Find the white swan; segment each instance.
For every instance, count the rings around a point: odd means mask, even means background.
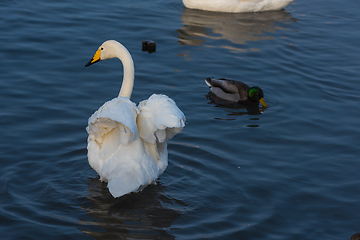
[[[283,8],[295,0],[183,0],[185,7],[192,9],[196,9],[209,11],[222,12],[231,12],[235,13],[244,12],[257,12],[264,11],[279,10]]]
[[[185,125],[185,116],[177,106],[173,100],[166,96],[153,94],[148,99],[141,102],[138,107],[130,100],[133,88],[134,80],[134,66],[132,58],[127,49],[121,44],[114,40],[110,40],[105,42],[99,47],[94,56],[86,65],[86,67],[101,60],[113,58],[119,58],[123,64],[123,80],[119,96],[107,102],[102,106],[89,118],[87,130],[88,134],[88,160],[90,165],[99,175],[101,181],[107,181],[110,193],[115,197],[119,197],[128,193],[137,191],[155,181],[158,176],[163,173],[168,164],[167,140],[180,132]]]

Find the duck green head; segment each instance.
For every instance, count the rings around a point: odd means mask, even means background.
[[[264,96],[262,89],[258,87],[251,87],[248,91],[247,93],[250,99],[255,101],[259,101],[264,107],[267,107],[267,104],[265,103]]]

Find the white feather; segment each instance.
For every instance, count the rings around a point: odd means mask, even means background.
[[[137,122],[141,138],[150,143],[155,143],[157,139],[157,141],[162,142],[166,141],[174,136],[173,132],[179,133],[185,125],[185,116],[176,105],[174,101],[168,97],[164,95],[158,95],[154,94],[147,99],[149,100],[145,100],[140,103],[139,106],[140,113],[138,117]]]

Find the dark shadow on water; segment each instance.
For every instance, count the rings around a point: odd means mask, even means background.
[[[292,17],[289,13],[284,10],[254,13],[223,13],[195,10],[184,8],[181,18],[184,26],[181,29],[177,30],[179,39],[178,42],[181,45],[205,46],[205,41],[212,40],[225,39],[237,44],[246,44],[247,41],[257,41],[261,40],[274,39],[274,37],[265,33],[267,32],[271,33],[280,30],[289,30],[287,29],[276,26],[277,22],[287,23],[296,22],[296,19]],[[231,49],[241,51],[247,51],[244,49],[234,49],[234,47],[227,47]],[[206,43],[206,46],[213,47],[210,43]]]
[[[97,227],[101,230],[80,230],[95,239],[176,239],[165,230],[170,227],[174,221],[180,218],[181,214],[170,207],[175,205],[177,209],[185,207],[184,203],[175,199],[170,198],[163,194],[165,187],[158,181],[156,185],[148,185],[142,192],[129,194],[119,198],[113,198],[106,187],[106,183],[101,183],[98,178],[93,178],[89,180],[89,193],[88,197],[90,201],[90,205],[82,207],[93,220],[89,224]]]

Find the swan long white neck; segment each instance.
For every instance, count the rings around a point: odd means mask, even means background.
[[[112,43],[110,43],[111,47],[110,51],[107,51],[106,58],[119,58],[123,65],[123,80],[119,95],[120,96],[126,97],[130,99],[133,90],[134,82],[134,71],[135,73],[133,60],[130,53],[129,52],[123,45],[115,41],[111,40],[107,41]]]

